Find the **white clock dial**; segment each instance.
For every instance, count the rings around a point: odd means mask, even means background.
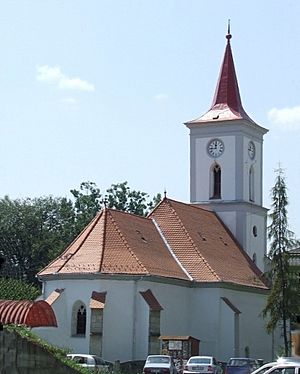
[[[250,141],[248,145],[248,152],[250,159],[254,159],[255,155],[255,146],[253,142],[254,141]]]
[[[208,143],[207,150],[208,154],[212,157],[218,157],[223,154],[224,150],[224,146],[223,142],[219,139],[213,139]]]

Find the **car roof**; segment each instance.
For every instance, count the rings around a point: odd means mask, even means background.
[[[277,362],[275,361],[273,362],[269,362],[264,364],[255,370],[251,372],[251,374],[255,374],[260,372],[265,369],[271,368],[276,365],[277,365]],[[265,371],[267,371],[266,369]]]
[[[296,363],[300,362],[300,357],[279,357],[276,362],[277,363],[279,364],[284,363],[294,362]]]
[[[270,373],[274,370],[282,368],[296,367],[295,366],[300,368],[300,363],[294,362],[289,362],[287,363],[277,364],[271,367],[266,371],[265,370],[264,374]]]
[[[213,358],[213,356],[204,356],[200,355],[202,356],[198,355],[196,356],[192,356],[189,358]]]
[[[70,353],[72,354],[67,354],[67,356],[75,356],[90,357],[95,357],[103,359],[101,357],[94,355],[89,354],[77,353]]]

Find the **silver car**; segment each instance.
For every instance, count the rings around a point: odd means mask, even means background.
[[[112,369],[113,365],[112,363],[104,360],[102,358],[95,355],[86,354],[82,354],[76,353],[78,354],[67,354],[67,358],[72,360],[82,367],[85,367],[91,369],[97,370],[102,369],[107,370]]]
[[[177,371],[172,357],[167,355],[149,355],[146,360],[143,370],[143,374],[177,374]]]
[[[191,356],[184,367],[183,374],[221,374],[222,372],[221,366],[218,364],[216,359],[212,356]]]

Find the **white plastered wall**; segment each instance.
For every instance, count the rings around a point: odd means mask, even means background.
[[[88,306],[92,291],[107,292],[103,324],[103,351],[102,355],[105,359],[113,361],[144,360],[148,352],[148,345],[149,307],[139,292],[150,289],[159,302],[163,309],[161,313],[161,335],[190,335],[200,340],[200,354],[211,354],[222,360],[226,360],[234,354],[234,314],[223,301],[222,297],[228,298],[241,312],[239,319],[240,349],[241,353],[248,345],[251,355],[271,361],[271,337],[266,334],[260,315],[264,305],[266,295],[258,293],[245,292],[214,287],[194,287],[172,284],[153,282],[141,279],[137,281],[131,280],[105,280],[74,280],[48,281],[45,288],[46,298],[55,288],[65,288],[63,294],[53,305],[59,324],[59,329],[49,328],[35,329],[38,334],[60,347],[71,348],[73,352],[88,353],[90,313],[87,307],[87,333],[85,338],[70,337],[70,318],[73,303],[77,300],[81,300]]]

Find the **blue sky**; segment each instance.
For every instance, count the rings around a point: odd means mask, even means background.
[[[208,110],[211,103],[226,43],[227,20],[231,18],[232,47],[243,105],[248,114],[259,124],[269,129],[264,145],[264,206],[270,207],[270,191],[275,179],[274,169],[280,164],[285,169],[289,198],[289,221],[292,230],[300,237],[300,201],[298,195],[300,176],[300,69],[300,1],[265,1],[135,0],[106,0],[3,0],[0,4],[0,133],[1,137],[0,158],[0,196],[8,195],[12,198],[48,195],[69,196],[69,190],[78,187],[82,181],[95,181],[103,192],[112,184],[127,180],[131,188],[148,192],[151,196],[166,189],[169,197],[189,202],[189,136],[183,122],[196,118]]]

